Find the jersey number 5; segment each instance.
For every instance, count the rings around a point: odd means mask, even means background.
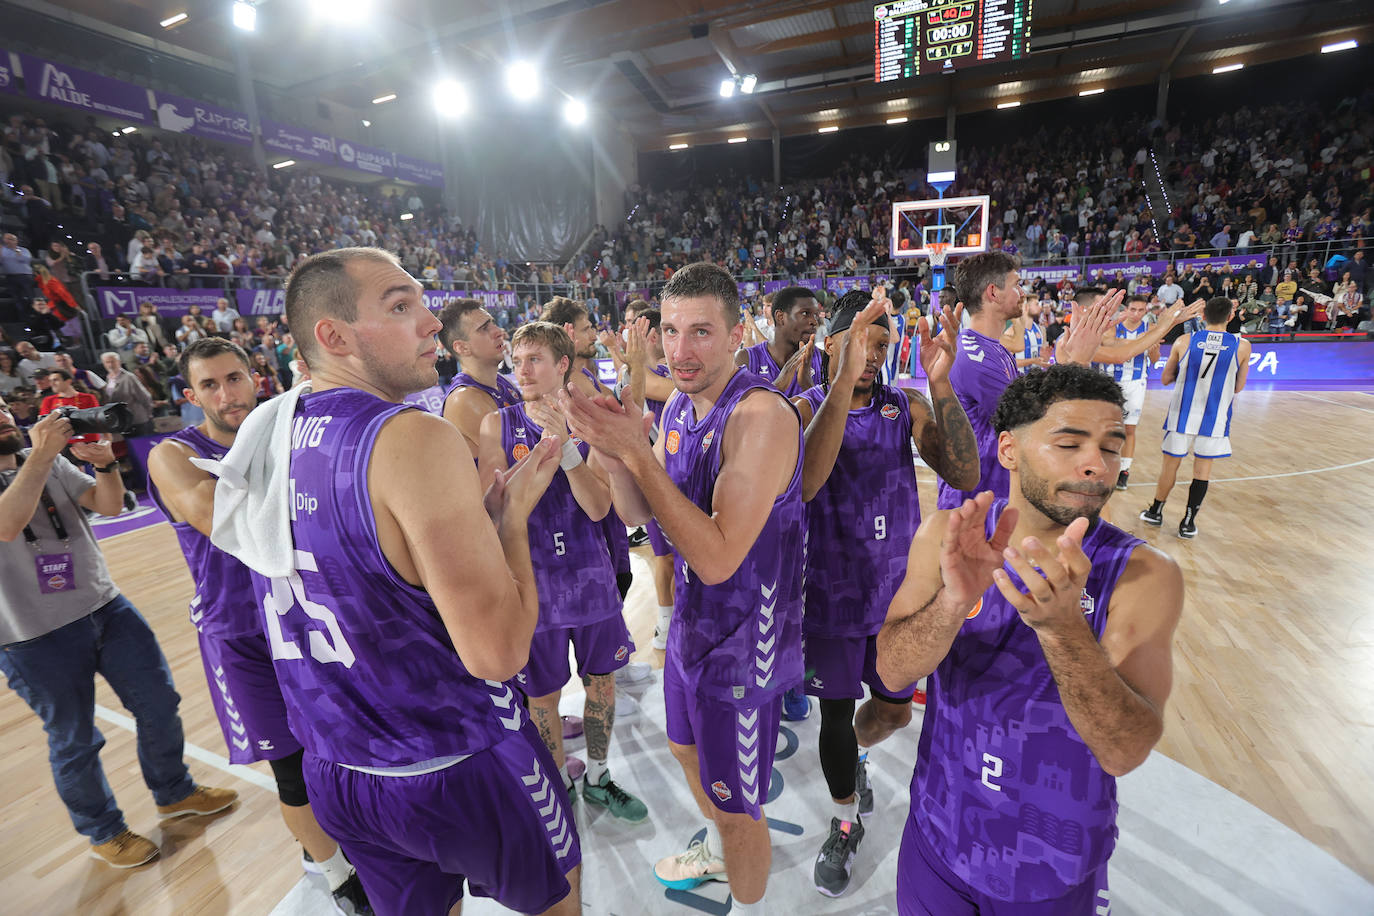
[[[296,568],[287,577],[271,579],[271,590],[264,600],[264,608],[271,652],[274,659],[289,660],[301,659],[303,655],[297,643],[285,638],[280,619],[298,605],[308,616],[324,625],[325,632],[315,629],[308,630],[308,639],[312,658],[321,663],[340,663],[350,669],[355,661],[355,654],[345,639],[334,614],[328,607],[307,599],[299,570],[318,572],[318,566],[313,555],[306,551],[295,551]]]

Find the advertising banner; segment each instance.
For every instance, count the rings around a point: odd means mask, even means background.
[[[441,165],[416,158],[398,154],[394,154],[395,175],[398,179],[405,180],[433,187],[444,187],[443,169]]]
[[[330,165],[335,163],[336,142],[332,137],[265,119],[261,124],[263,143],[266,150],[303,162],[312,162]]]
[[[764,282],[762,287],[764,294],[774,293],[789,286],[801,286],[816,291],[824,290],[824,281],[820,278],[808,278],[799,280],[777,280]]]
[[[17,80],[9,51],[0,48],[0,93],[15,94],[19,93]]]
[[[397,177],[394,154],[386,150],[340,140],[337,145],[338,159],[343,166],[373,175],[393,179]]]
[[[159,92],[154,93],[158,128],[172,132],[192,135],[211,140],[251,146],[253,141],[251,126],[247,114],[182,97]]]
[[[151,122],[147,89],[135,85],[29,55],[19,54],[27,94],[32,98],[81,110],[94,114],[115,117],[145,124]]]
[[[123,315],[136,316],[142,303],[150,302],[155,305],[160,316],[177,318],[188,313],[191,305],[199,305],[206,315],[213,311],[218,299],[225,296],[224,291],[213,289],[194,289],[182,290],[155,288],[94,287],[93,291],[102,318],[110,319]]]
[[[434,290],[424,290],[423,295],[426,305],[433,311],[440,311],[448,301],[466,298],[477,299],[489,310],[498,309],[515,308],[518,304],[516,293],[512,291],[485,290],[452,291]]]
[[[868,290],[872,287],[870,277],[865,276],[857,277],[830,277],[825,280],[825,288],[838,296],[852,290]]]

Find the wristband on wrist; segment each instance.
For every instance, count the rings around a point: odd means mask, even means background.
[[[562,445],[562,457],[560,461],[560,468],[566,472],[571,470],[583,463],[583,459],[576,443],[569,439]]]
[[[119,462],[116,460],[103,467],[93,466],[94,472],[105,474],[114,473],[117,471]]]

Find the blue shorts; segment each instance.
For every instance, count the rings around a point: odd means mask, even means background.
[[[695,746],[698,759],[701,785],[711,803],[722,812],[748,814],[756,820],[760,818],[770,782],[781,718],[782,696],[778,693],[758,707],[737,706],[704,698],[691,691],[679,666],[670,655],[663,674],[666,728],[669,740],[678,745]]]
[[[576,653],[579,677],[610,674],[627,665],[635,646],[622,615],[617,613],[600,621],[581,626],[536,631],[531,644],[527,666],[517,679],[527,696],[542,697],[559,691],[570,680],[569,645]]]

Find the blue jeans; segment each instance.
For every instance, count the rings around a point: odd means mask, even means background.
[[[184,735],[178,712],[179,700],[168,665],[149,625],[122,594],[91,614],[37,638],[0,647],[0,666],[10,686],[42,720],[48,736],[50,764],[58,793],[67,807],[75,829],[97,845],[114,838],[127,828],[98,758],[105,739],[95,724],[95,673],[101,673],[137,722],[137,750],[143,778],[158,805],[171,805],[189,796],[195,787],[183,759]]]

